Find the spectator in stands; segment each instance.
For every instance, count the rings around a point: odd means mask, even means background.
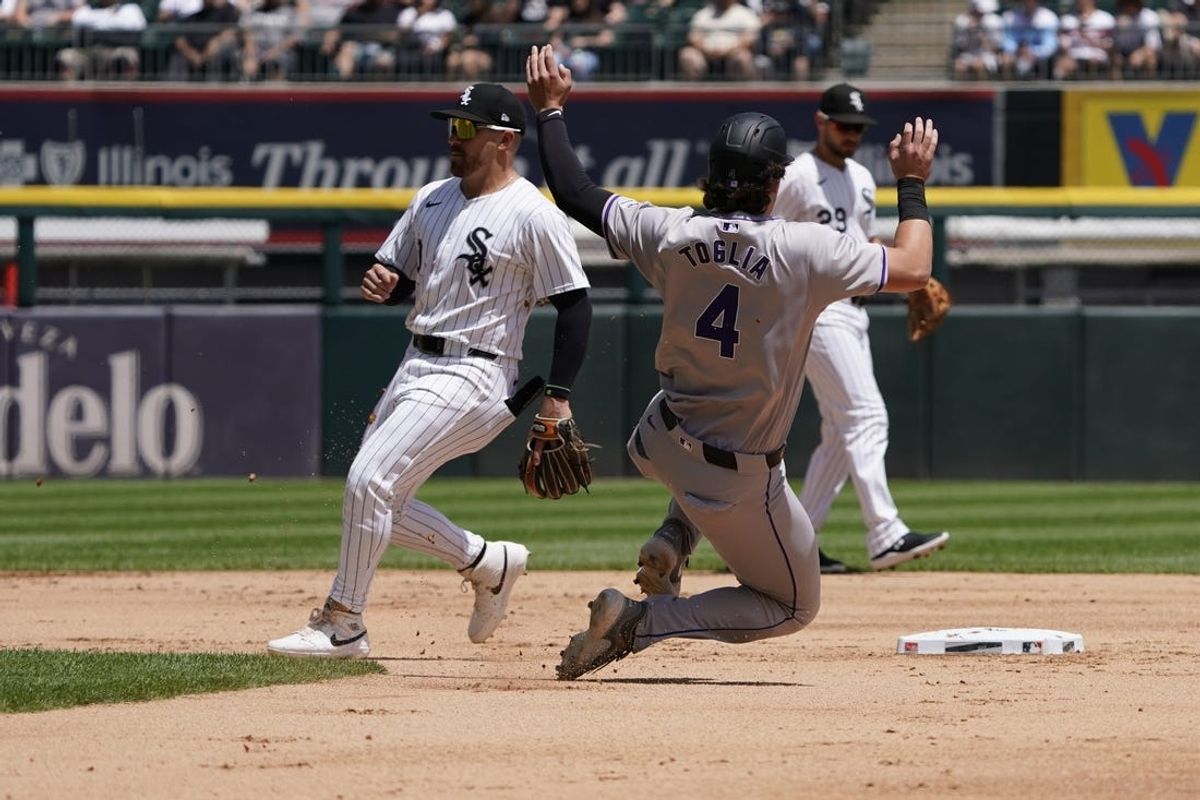
[[[1036,0],[1018,0],[1017,4],[1003,15],[1004,31],[1002,42],[1001,69],[1007,77],[1027,78],[1038,76],[1047,78],[1050,74],[1050,63],[1058,48],[1057,36],[1058,18],[1056,14]]]
[[[322,43],[321,52],[332,57],[338,78],[345,80],[364,75],[381,75],[393,72],[396,58],[395,48],[399,37],[398,21],[400,10],[394,0],[362,0],[358,4],[348,9],[342,17],[338,27],[327,31]]]
[[[495,60],[491,51],[495,46],[495,40],[477,31],[475,26],[486,25],[504,25],[513,23],[519,13],[519,6],[512,2],[493,2],[489,0],[467,0],[461,14],[458,40],[451,43],[446,61],[447,78],[468,83],[474,82],[490,74]]]
[[[203,6],[203,0],[161,0],[156,10],[156,21],[167,23],[180,21],[199,12]]]
[[[954,25],[953,54],[953,77],[960,79],[984,79],[996,77],[999,70],[999,56],[1001,52],[1003,23],[997,12],[999,7],[998,0],[970,0],[969,10],[956,18]]]
[[[409,35],[397,50],[397,67],[399,74],[417,76],[441,76],[445,70],[448,49],[453,35],[457,28],[457,22],[453,13],[440,5],[442,0],[416,0],[416,4],[405,8],[400,12],[397,22],[398,27]]]
[[[819,60],[824,48],[824,34],[829,11],[827,4],[816,0],[765,0],[763,6],[762,53],[756,60],[764,77],[787,76],[799,81],[809,80],[815,63]]]
[[[1097,8],[1096,0],[1074,0],[1075,14],[1062,17],[1060,27],[1060,50],[1053,69],[1054,77],[1060,80],[1070,78],[1081,72],[1090,76],[1095,76],[1110,63],[1113,44],[1114,17],[1106,11]]]
[[[83,78],[102,79],[133,79],[137,77],[139,65],[138,43],[147,23],[141,6],[134,0],[94,0],[94,5],[81,6],[73,11],[63,12],[76,34],[76,45],[59,51],[57,57],[61,79],[71,81]]]
[[[241,17],[243,66],[241,75],[248,80],[264,79],[274,81],[284,80],[291,71],[295,62],[295,49],[300,40],[303,28],[298,11],[292,0],[260,0],[259,4]]]
[[[694,14],[691,20],[687,44],[679,52],[679,65],[681,76],[688,80],[700,80],[711,74],[739,80],[750,80],[754,75],[754,49],[761,27],[761,20],[755,12],[734,0],[711,0]]]
[[[1162,42],[1158,14],[1145,7],[1144,0],[1119,0],[1118,11],[1115,19],[1113,63],[1113,78],[1151,76],[1156,72],[1162,48]]]
[[[356,4],[358,0],[310,0],[307,12],[298,5],[298,9],[302,11],[302,17],[307,17],[306,25],[316,30],[326,30],[336,27],[346,12]]]
[[[1170,6],[1160,11],[1163,41],[1163,65],[1168,74],[1175,76],[1181,73],[1191,73],[1200,61],[1200,4],[1195,0],[1171,0]]]
[[[186,27],[194,28],[196,32],[183,34],[176,37],[167,73],[170,80],[206,79],[212,81],[226,80],[237,75],[241,62],[237,24],[241,16],[238,9],[227,0],[204,0],[200,11],[179,21]]]
[[[12,12],[12,17],[20,27],[45,30],[69,25],[71,12],[87,4],[86,0],[16,0],[17,5]]]
[[[0,29],[11,28],[26,28],[30,26],[26,0],[0,0]]]
[[[551,32],[550,41],[559,61],[571,69],[575,80],[588,80],[600,66],[602,52],[611,48],[615,41],[614,27],[622,23],[626,17],[625,4],[616,0],[568,0],[566,5],[551,7],[544,27]],[[561,29],[563,25],[576,28],[573,32],[565,32]]]

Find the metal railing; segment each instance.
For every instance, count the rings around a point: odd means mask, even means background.
[[[410,200],[413,192],[223,189],[162,190],[28,187],[0,191],[0,271],[11,260],[17,273],[15,304],[110,302],[248,302],[319,301],[333,307],[356,297],[362,270]],[[930,187],[929,196],[934,215],[935,271],[968,303],[1076,302],[1198,304],[1200,295],[1200,189],[1026,189]],[[632,265],[608,260],[602,241],[576,225],[576,238],[599,297],[633,303],[655,301],[655,296]],[[696,190],[620,189],[620,193],[671,207],[699,203]],[[878,202],[884,214],[894,209],[894,189],[880,188]],[[883,217],[879,233],[887,240],[889,217]],[[1112,282],[1115,275],[1139,276],[1122,284]]]

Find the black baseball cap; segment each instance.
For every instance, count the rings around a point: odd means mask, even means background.
[[[858,124],[871,125],[876,124],[876,120],[866,114],[866,94],[848,83],[841,83],[830,87],[821,95],[819,110],[832,120],[848,124]]]
[[[469,86],[460,94],[454,107],[435,110],[431,114],[434,118],[441,119],[459,118],[470,120],[477,123],[517,129],[523,134],[526,128],[526,117],[522,103],[514,94],[502,85],[493,83],[477,83]]]

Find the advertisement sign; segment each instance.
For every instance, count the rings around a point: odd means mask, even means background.
[[[190,187],[413,188],[449,175],[445,124],[429,118],[430,109],[454,105],[461,90],[332,90],[298,87],[293,89],[139,90],[8,89],[0,92],[0,187],[32,184]],[[750,109],[776,116],[788,130],[795,153],[811,148],[820,90],[584,90],[573,93],[570,105],[571,133],[578,152],[593,179],[606,186],[691,187],[704,173],[709,139],[722,118]],[[884,186],[893,182],[886,161],[886,142],[916,115],[933,118],[940,131],[940,146],[932,182],[945,185],[992,185],[994,92],[987,90],[889,92],[880,90],[869,94],[870,113],[880,122],[868,134],[858,157]],[[532,127],[517,164],[518,170],[539,185],[542,180]]]
[[[1064,184],[1070,186],[1138,186],[1145,187],[1200,186],[1200,147],[1196,143],[1198,135],[1197,116],[1200,112],[1200,92],[1194,90],[1129,92],[1072,90],[1064,94]]]
[[[94,308],[85,310],[45,309],[0,313],[0,338],[4,365],[0,372],[0,478],[60,476],[153,477],[247,474],[312,475],[318,469],[320,330],[319,313],[314,309],[291,309],[273,314],[236,313],[199,309],[174,312],[158,308]]]

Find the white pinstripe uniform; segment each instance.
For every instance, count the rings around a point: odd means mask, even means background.
[[[671,516],[686,518],[695,531],[707,538],[739,579],[739,587],[724,587],[688,597],[651,595],[633,643],[635,652],[669,637],[700,638],[739,643],[794,633],[813,620],[819,608],[820,580],[814,529],[787,481],[779,453],[792,424],[801,395],[806,353],[814,322],[825,306],[843,297],[877,292],[888,281],[886,248],[835,234],[817,225],[788,223],[773,217],[660,208],[613,195],[604,208],[605,232],[613,257],[630,259],[664,298],[662,329],[654,357],[662,390],[651,399],[628,444],[629,455],[641,473],[666,485],[672,494]]]
[[[816,320],[805,376],[811,386],[821,414],[821,441],[810,458],[800,498],[816,530],[821,530],[835,499],[848,478],[853,482],[866,528],[866,542],[869,555],[889,549],[910,530],[899,515],[888,486],[884,460],[888,444],[888,412],[875,379],[868,332],[869,317],[864,309],[847,300],[832,303]],[[807,152],[793,161],[781,182],[773,214],[788,220],[821,222],[862,242],[869,240],[875,217],[875,183],[868,169],[848,158],[842,171]]]
[[[412,333],[440,337],[446,341],[443,356],[430,356],[411,346],[377,405],[345,484],[341,560],[329,597],[357,612],[362,612],[377,564],[390,543],[433,556],[463,570],[483,549],[484,539],[458,526],[434,508],[414,498],[417,490],[440,466],[457,457],[481,450],[515,419],[503,401],[513,393],[526,323],[536,303],[553,295],[588,287],[566,216],[524,178],[517,178],[501,190],[469,199],[462,194],[458,177],[423,186],[377,253],[377,262],[394,267],[416,284],[413,307],[405,323]],[[473,349],[498,356],[493,360],[468,354]]]

